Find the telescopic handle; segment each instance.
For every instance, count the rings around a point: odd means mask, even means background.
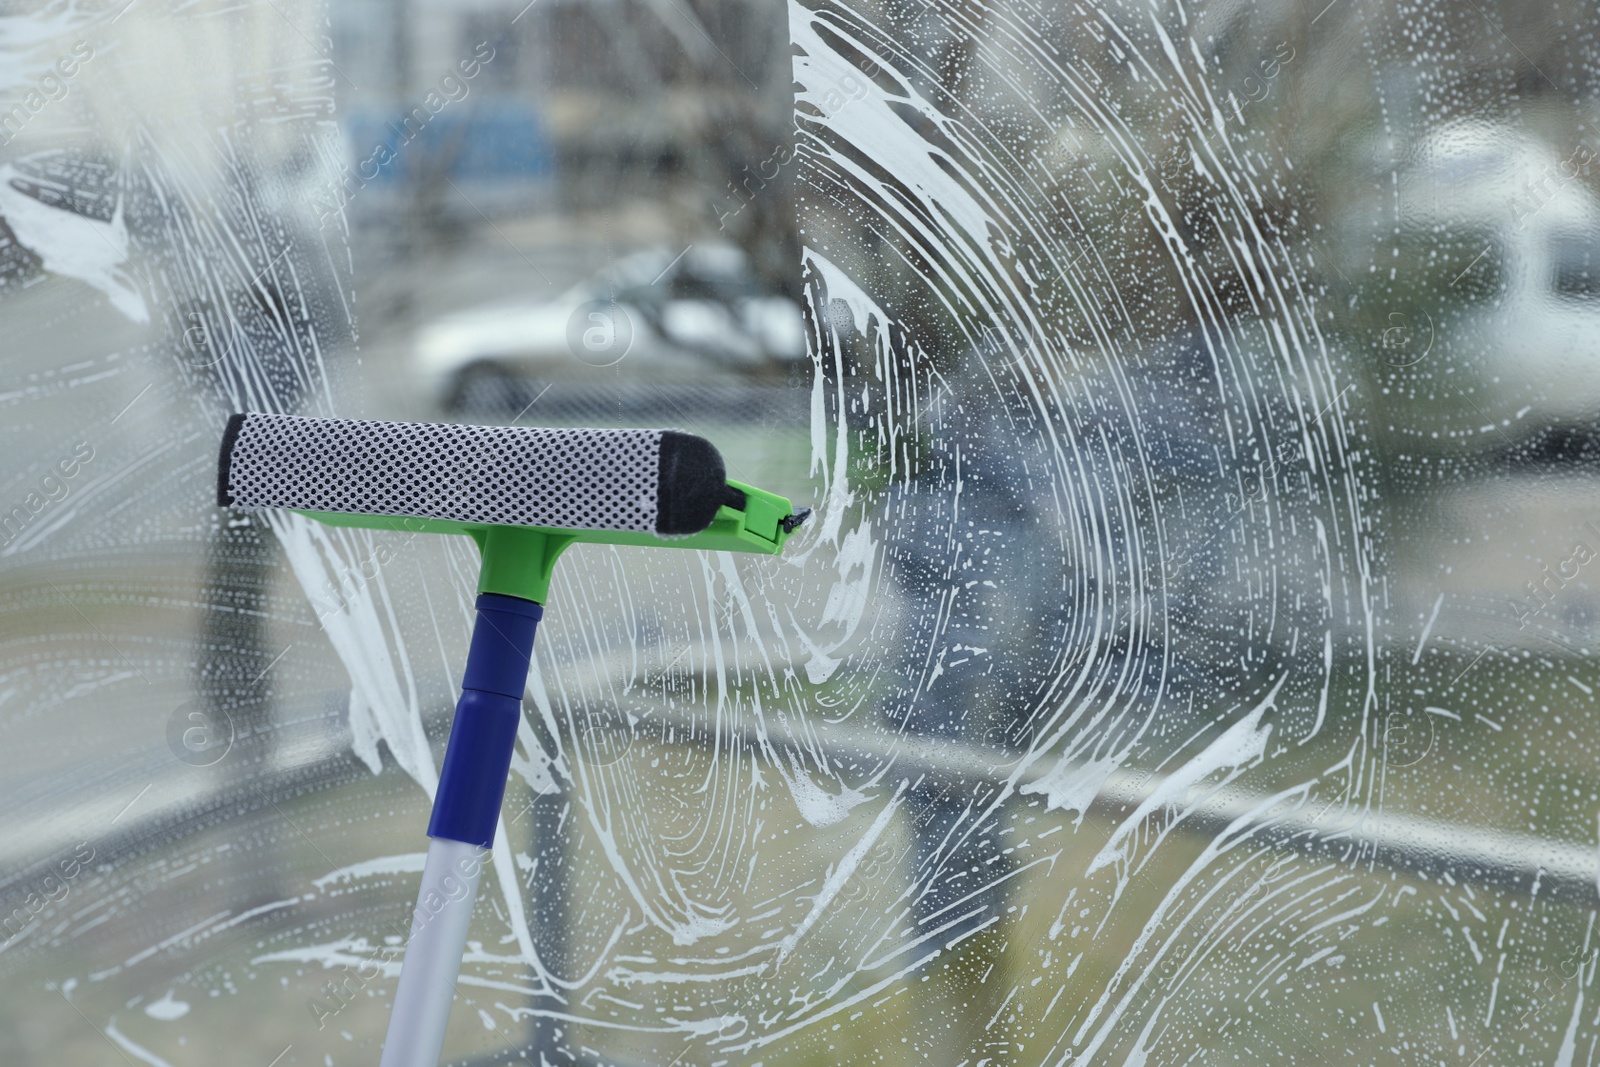
[[[463,682],[428,829],[430,843],[380,1067],[438,1067],[482,867],[494,839],[521,714],[521,706],[541,605],[521,598],[487,593],[477,597],[477,614]]]
[[[476,846],[444,838],[431,839],[381,1060],[380,1067],[438,1067],[482,869],[488,853]]]

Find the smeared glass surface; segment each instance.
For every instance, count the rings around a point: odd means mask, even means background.
[[[357,1],[55,5],[0,16],[0,204],[0,428],[10,461],[0,468],[0,730],[4,730],[0,1020],[15,1063],[376,1063],[472,614],[477,550],[440,536],[344,530],[215,508],[215,447],[231,410],[569,425],[676,425],[717,442],[733,476],[817,510],[781,559],[580,545],[559,566],[536,652],[501,831],[482,887],[446,1052],[457,1063],[631,1064],[1375,1062],[1593,1063],[1600,1038],[1594,557],[1600,552],[1600,246],[1593,34],[1584,9],[1543,4],[1083,4],[497,5],[393,15]]]

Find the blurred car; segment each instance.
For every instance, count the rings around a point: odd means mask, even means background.
[[[1440,128],[1416,146],[1400,180],[1399,199],[1402,232],[1449,235],[1453,242],[1451,259],[1437,268],[1446,293],[1463,301],[1465,308],[1439,325],[1438,346],[1454,353],[1482,352],[1484,384],[1495,418],[1511,417],[1524,435],[1556,429],[1593,433],[1600,410],[1600,204],[1587,180],[1599,159],[1582,145],[1561,152],[1517,129],[1481,120],[1467,120]]]
[[[1468,658],[1487,648],[1535,650],[1586,646],[1599,632],[1600,606],[1573,550],[1581,541],[1585,560],[1597,541],[1586,524],[1598,505],[1593,471],[1600,460],[1600,201],[1591,185],[1600,156],[1582,144],[1555,144],[1507,123],[1468,117],[1437,127],[1409,147],[1393,186],[1384,190],[1397,210],[1372,209],[1353,248],[1375,249],[1369,298],[1388,320],[1374,346],[1392,370],[1385,380],[1399,398],[1381,421],[1404,424],[1391,449],[1405,459],[1390,468],[1409,490],[1387,505],[1393,545],[1429,545],[1412,556],[1400,548],[1386,595],[1393,617],[1415,619],[1415,629],[1394,635],[1414,664],[1426,648],[1463,650]],[[1360,278],[1363,265],[1354,250],[1343,270]],[[1432,459],[1412,457],[1433,444]]]
[[[417,331],[414,365],[431,399],[452,410],[464,406],[476,390],[522,379],[579,384],[614,382],[619,364],[629,380],[684,384],[770,377],[806,355],[801,308],[791,299],[759,290],[745,254],[729,244],[696,244],[681,252],[663,246],[629,255],[552,301],[504,303],[469,309],[437,319]]]

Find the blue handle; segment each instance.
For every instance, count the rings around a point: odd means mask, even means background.
[[[499,816],[517,731],[534,638],[543,609],[538,603],[511,596],[483,593],[476,600],[477,613],[463,683],[447,747],[427,835],[490,848]]]

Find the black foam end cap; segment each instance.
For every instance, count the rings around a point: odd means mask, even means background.
[[[727,485],[725,463],[715,445],[701,437],[671,430],[662,432],[660,450],[656,532],[665,535],[689,535],[703,531],[711,524],[719,508],[725,504],[743,509],[744,494]]]
[[[247,417],[245,413],[237,413],[230,416],[223,435],[220,448],[218,469],[217,501],[219,506],[227,507],[233,505],[233,498],[229,490],[229,479],[233,449]]]

